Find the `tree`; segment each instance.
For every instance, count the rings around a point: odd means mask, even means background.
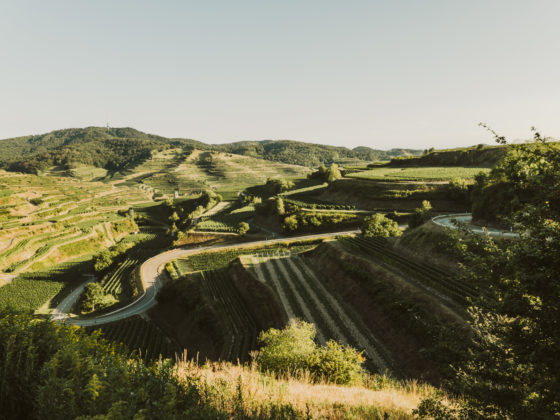
[[[375,214],[365,217],[361,229],[362,235],[366,237],[385,237],[398,236],[402,234],[402,233],[398,226],[398,223],[390,219],[379,213],[375,213]]]
[[[323,165],[319,166],[316,171],[308,175],[308,178],[315,178],[320,180],[324,182],[332,182],[343,177],[338,166],[336,163],[332,163],[328,169]]]
[[[282,179],[278,179],[268,178],[265,187],[269,190],[271,194],[275,195],[286,191],[294,187],[294,183],[291,181]]]
[[[110,251],[106,249],[99,254],[95,257],[94,262],[94,269],[96,272],[100,272],[104,270],[110,266],[113,262],[112,256]]]
[[[247,222],[240,222],[238,225],[237,230],[239,234],[239,235],[243,236],[244,235],[250,230],[250,226],[249,225]]]
[[[101,285],[97,282],[93,282],[88,284],[85,289],[84,293],[82,297],[82,310],[85,312],[91,312],[116,302],[116,299],[111,295],[106,295]]]
[[[511,215],[523,209],[527,205],[538,206],[547,201],[550,208],[556,215],[560,215],[560,181],[558,175],[560,168],[560,145],[556,143],[548,143],[546,138],[533,128],[533,143],[508,145],[508,151],[504,158],[496,165],[488,175],[481,174],[475,178],[475,184],[473,188],[473,218],[501,222],[510,227],[511,223],[508,219]],[[499,144],[506,144],[505,138],[490,130]]]
[[[180,219],[180,218],[177,212],[175,210],[169,218],[170,221],[174,223],[179,221]]]
[[[342,175],[338,166],[336,163],[332,163],[327,172],[326,176],[326,180],[329,184],[330,183],[338,179],[342,178]]]
[[[455,235],[455,246],[463,262],[462,281],[477,285],[483,291],[470,308],[473,343],[468,349],[469,359],[455,367],[456,377],[450,382],[451,390],[462,395],[465,403],[458,414],[463,418],[524,419],[553,419],[560,411],[560,289],[560,216],[558,204],[560,180],[558,146],[541,143],[514,146],[490,177],[494,192],[499,192],[501,187],[520,199],[514,206],[501,207],[501,216],[515,226],[520,235],[518,240],[498,241],[489,236],[474,235],[467,230]],[[433,415],[427,407],[437,408],[437,404],[424,404],[425,415]],[[502,144],[506,140],[500,136],[499,140]]]
[[[284,219],[284,221],[282,225],[283,229],[289,232],[293,232],[297,230],[298,228],[298,223],[297,216],[295,215],[290,215]]]
[[[282,198],[283,197],[277,197],[276,200],[276,211],[279,216],[283,216],[285,214],[285,210],[284,201]]]
[[[431,212],[432,206],[430,202],[423,199],[421,207],[415,209],[409,221],[409,228],[413,228],[417,227],[421,225],[430,219],[432,215]]]

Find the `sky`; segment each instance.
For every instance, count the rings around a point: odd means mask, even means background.
[[[290,0],[160,1],[2,0],[0,4],[0,138],[42,133],[61,128],[96,126],[129,127],[164,136],[190,138],[212,143],[267,139],[289,139],[351,147],[364,146],[381,149],[400,147],[424,149],[457,147],[493,142],[491,135],[477,124],[482,121],[511,140],[529,138],[534,125],[545,135],[560,138],[560,1],[554,0],[384,0]]]

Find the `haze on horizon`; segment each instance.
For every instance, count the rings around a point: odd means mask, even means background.
[[[560,85],[557,74],[560,67],[560,2],[552,0],[509,0],[454,2],[442,0],[410,1],[244,1],[118,1],[79,2],[64,0],[22,2],[10,0],[0,3],[0,43],[3,64],[0,68],[0,139],[66,128],[92,126],[126,126],[169,137],[187,137],[210,143],[267,139],[289,139],[351,147],[366,146],[379,149],[465,146],[492,142],[491,136],[477,125],[481,120],[511,140],[531,137],[530,126],[536,126],[545,135],[560,137]]]

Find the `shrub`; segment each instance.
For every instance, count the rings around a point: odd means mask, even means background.
[[[375,214],[365,217],[361,229],[362,235],[366,237],[387,237],[398,236],[402,234],[398,226],[398,223],[390,219],[379,213],[375,213]]]
[[[240,235],[244,235],[249,231],[250,227],[248,223],[246,222],[240,222],[237,228],[237,230]]]
[[[276,179],[268,178],[266,183],[265,186],[273,195],[281,193],[293,188],[295,184],[291,181],[280,179]]]
[[[417,227],[421,225],[430,219],[432,215],[432,207],[430,201],[424,200],[421,207],[415,209],[409,221],[409,228],[413,228]]]
[[[259,339],[263,346],[258,353],[256,359],[261,369],[281,374],[295,374],[308,371],[315,380],[325,380],[332,383],[343,384],[357,383],[361,381],[363,372],[362,365],[364,359],[360,352],[351,347],[347,347],[331,340],[323,347],[317,346],[314,340],[316,334],[315,325],[299,320],[291,320],[287,327],[282,330],[272,328],[260,334]]]

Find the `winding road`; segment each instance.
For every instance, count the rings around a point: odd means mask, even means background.
[[[519,238],[519,234],[512,231],[506,231],[493,228],[482,228],[479,226],[472,224],[472,213],[461,213],[459,214],[453,214],[437,216],[430,220],[437,225],[453,229],[457,229],[455,222],[465,223],[472,232],[479,234],[490,234],[491,236],[505,238]]]
[[[155,305],[157,293],[163,283],[162,278],[162,274],[165,264],[179,258],[207,251],[216,251],[234,248],[250,248],[270,244],[286,242],[292,242],[304,240],[325,239],[335,236],[355,234],[361,232],[358,230],[347,230],[349,231],[333,232],[310,235],[298,236],[287,238],[221,245],[186,249],[180,248],[170,250],[157,255],[145,261],[140,267],[140,276],[144,291],[140,297],[128,305],[115,311],[92,318],[66,318],[61,316],[61,308],[57,308],[56,315],[51,316],[53,320],[63,320],[68,324],[80,326],[88,326],[99,325],[127,318],[139,314],[143,313]]]
[[[157,293],[163,283],[162,274],[165,264],[179,258],[208,251],[216,251],[234,248],[250,248],[270,244],[305,240],[324,239],[335,236],[355,234],[361,232],[358,230],[349,230],[345,231],[324,233],[268,240],[193,248],[176,248],[157,255],[145,261],[140,267],[140,277],[144,291],[140,297],[128,305],[115,311],[92,318],[68,318],[63,315],[64,310],[71,307],[70,296],[63,301],[64,307],[59,306],[52,316],[52,320],[63,320],[69,324],[81,326],[90,326],[103,324],[127,318],[145,312],[156,304]],[[470,223],[473,217],[467,213],[438,216],[433,218],[432,222],[440,226],[456,229],[455,220],[466,224],[474,232],[480,234],[488,233],[493,236],[508,238],[519,238],[519,233],[503,231],[496,229],[483,229]],[[75,291],[72,295],[75,301],[79,296],[79,292]],[[85,287],[86,283],[79,287]]]

